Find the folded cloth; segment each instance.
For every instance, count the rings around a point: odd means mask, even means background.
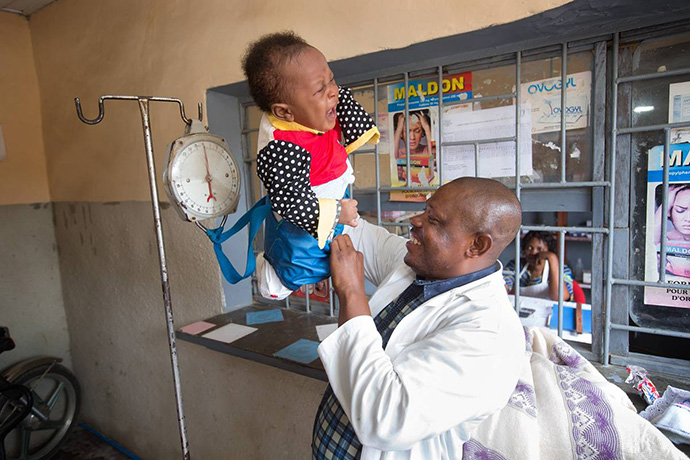
[[[640,413],[640,416],[649,421],[667,435],[674,443],[681,444],[690,444],[690,391],[673,387],[669,385],[662,396]]]
[[[570,346],[547,329],[525,327],[526,343],[523,370],[513,394],[505,407],[482,422],[463,447],[463,460],[487,459],[506,460],[571,459],[688,459],[659,430],[638,414],[624,391],[606,380],[589,362]]]

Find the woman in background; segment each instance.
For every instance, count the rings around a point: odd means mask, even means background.
[[[521,258],[521,270],[519,275],[520,285],[520,294],[526,296],[557,300],[559,295],[558,287],[559,269],[559,261],[556,251],[557,240],[553,234],[547,232],[529,231],[521,240],[523,258]],[[571,270],[568,266],[564,266],[563,281],[562,287],[563,291],[563,298],[566,302],[571,299],[573,294],[573,275]],[[515,263],[513,259],[506,265],[503,273],[507,291],[513,294],[515,281]]]

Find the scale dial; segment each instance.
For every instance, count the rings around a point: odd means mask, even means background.
[[[174,141],[169,152],[169,161],[164,180],[169,197],[185,220],[191,221],[221,217],[235,211],[238,203],[240,190],[240,173],[237,163],[223,139],[211,134],[202,133],[186,135]]]

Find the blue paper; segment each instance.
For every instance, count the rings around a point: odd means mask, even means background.
[[[303,339],[301,339],[296,342],[286,347],[274,354],[274,356],[283,358],[305,364],[307,364],[318,358],[317,350],[319,343],[314,341]]]
[[[251,312],[246,314],[246,324],[251,325],[283,321],[284,319],[283,315],[281,310],[268,310],[264,311]]]

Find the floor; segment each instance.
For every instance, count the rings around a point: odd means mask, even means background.
[[[127,460],[131,458],[116,449],[90,432],[78,426],[72,433],[53,460]]]

